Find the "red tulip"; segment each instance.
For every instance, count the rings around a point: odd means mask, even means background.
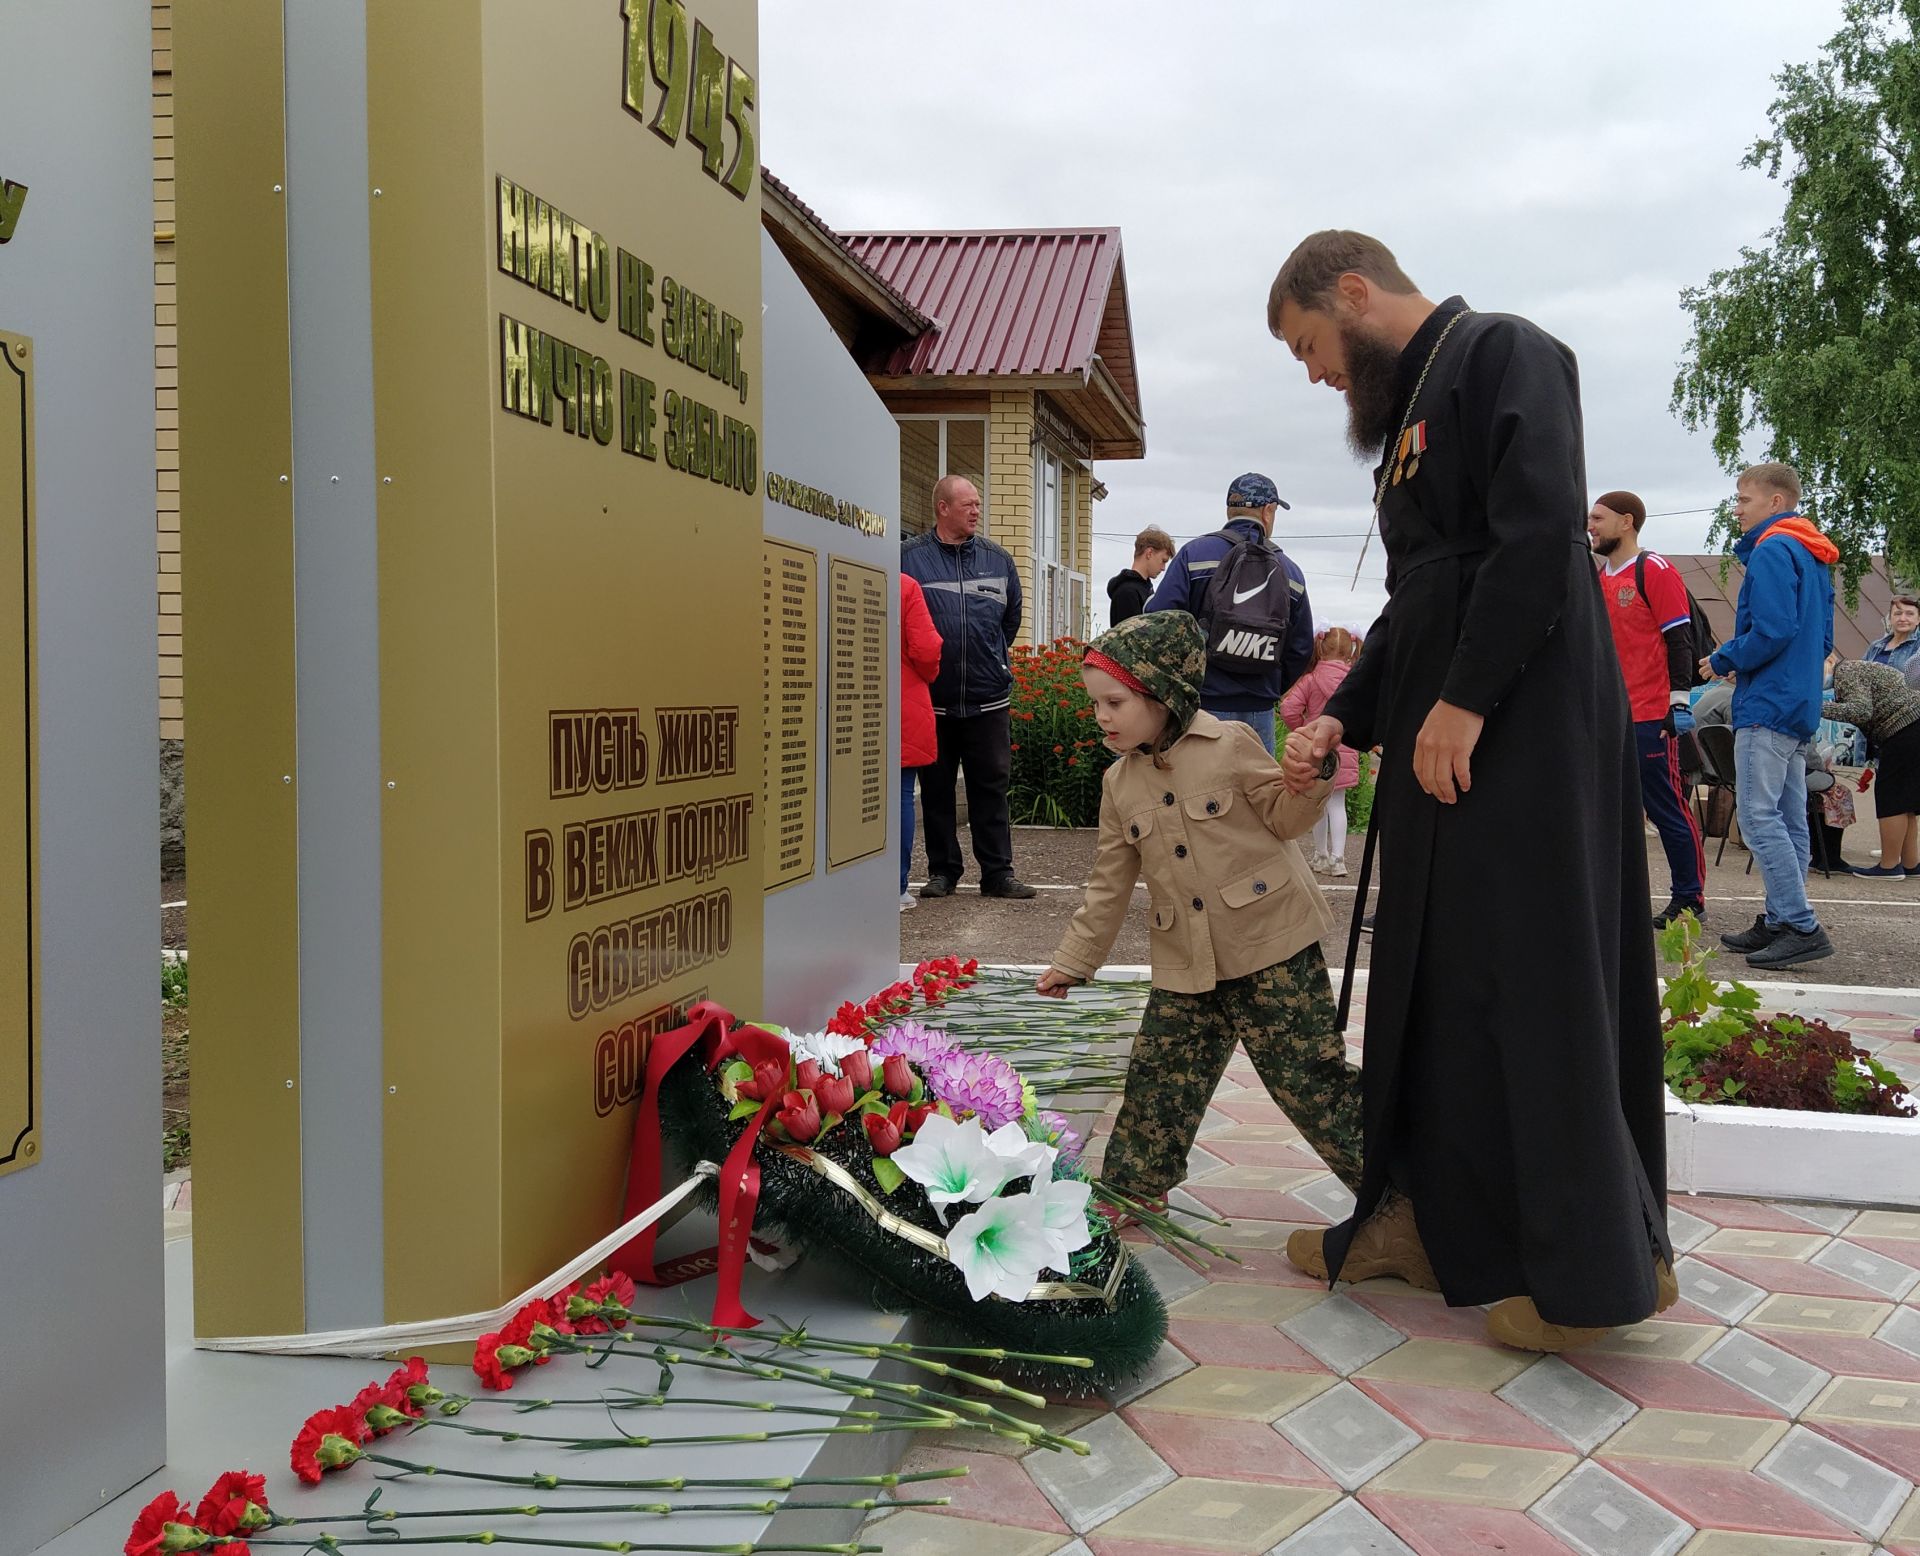
[[[872,1067],[869,1054],[863,1050],[842,1057],[840,1061],[841,1074],[852,1083],[857,1092],[863,1093],[872,1088]]]
[[[822,1120],[820,1110],[813,1096],[804,1091],[788,1091],[783,1098],[784,1106],[776,1112],[775,1118],[791,1140],[798,1144],[808,1143],[816,1137],[820,1129]]]
[[[752,1100],[763,1101],[783,1091],[787,1084],[789,1073],[787,1065],[778,1060],[768,1059],[754,1065],[751,1079],[740,1082],[736,1088],[739,1095]]]
[[[890,1156],[902,1143],[907,1111],[907,1104],[895,1102],[886,1114],[869,1113],[861,1116],[874,1156]]]
[[[919,1105],[905,1104],[904,1120],[906,1132],[911,1133],[917,1132],[928,1116],[936,1111],[936,1104],[930,1101]]]
[[[796,1070],[795,1083],[796,1087],[803,1090],[812,1090],[818,1083],[824,1074],[824,1068],[819,1061],[809,1058],[799,1062]]]
[[[914,1083],[914,1078],[905,1056],[900,1054],[887,1055],[884,1061],[882,1082],[884,1091],[893,1096],[903,1098],[911,1094]]]
[[[822,1077],[813,1089],[819,1106],[828,1114],[844,1115],[852,1109],[856,1095],[853,1083],[843,1076],[826,1075]]]

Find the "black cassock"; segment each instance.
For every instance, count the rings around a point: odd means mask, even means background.
[[[1462,1306],[1529,1294],[1547,1321],[1588,1327],[1637,1323],[1655,1307],[1654,1257],[1667,1258],[1663,1057],[1636,754],[1625,690],[1584,532],[1587,503],[1577,368],[1572,352],[1534,325],[1514,316],[1471,313],[1454,297],[1425,322],[1401,356],[1398,403],[1409,429],[1387,448],[1380,525],[1388,560],[1389,603],[1327,711],[1344,722],[1348,745],[1384,747],[1377,806],[1381,884],[1365,1005],[1365,1175],[1356,1216],[1328,1238],[1332,1265],[1390,1182],[1411,1196],[1421,1234],[1449,1303]],[[1411,769],[1414,740],[1437,699],[1486,716],[1471,762],[1472,789],[1447,807],[1421,790]],[[1407,402],[1442,333],[1456,318],[1410,411]]]

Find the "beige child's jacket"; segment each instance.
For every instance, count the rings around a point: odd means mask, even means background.
[[[1199,993],[1285,960],[1325,935],[1333,918],[1294,839],[1311,830],[1332,787],[1324,780],[1304,796],[1286,790],[1281,768],[1248,726],[1221,721],[1202,710],[1156,768],[1152,758],[1137,751],[1116,759],[1104,777],[1097,860],[1082,904],[1052,959],[1054,968],[1087,979],[1102,965],[1131,905],[1136,881],[1144,877],[1150,898],[1152,985],[1174,992]]]

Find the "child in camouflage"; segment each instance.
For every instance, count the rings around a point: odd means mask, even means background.
[[[1084,899],[1036,991],[1057,998],[1099,970],[1128,912],[1135,883],[1143,874],[1150,894],[1152,990],[1129,1063],[1122,1107],[1105,1155],[1102,1178],[1130,1197],[1157,1204],[1183,1177],[1202,1117],[1236,1045],[1244,1046],[1263,1083],[1315,1152],[1351,1190],[1361,1181],[1362,1122],[1359,1072],[1348,1065],[1320,940],[1333,920],[1298,848],[1289,841],[1310,832],[1321,812],[1336,756],[1316,789],[1299,796],[1287,792],[1280,768],[1251,729],[1198,710],[1198,694],[1205,667],[1204,637],[1190,614],[1167,610],[1132,618],[1098,638],[1087,650],[1082,672],[1106,743],[1120,755],[1105,773],[1096,863]]]

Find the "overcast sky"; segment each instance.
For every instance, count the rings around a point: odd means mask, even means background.
[[[1112,494],[1095,508],[1095,626],[1105,624],[1104,580],[1128,562],[1132,533],[1154,521],[1181,539],[1218,527],[1228,480],[1245,469],[1265,470],[1290,502],[1275,535],[1306,571],[1318,621],[1365,626],[1384,598],[1377,543],[1354,593],[1347,587],[1370,511],[1369,477],[1344,446],[1344,398],[1316,387],[1264,326],[1265,292],[1297,238],[1329,225],[1360,228],[1385,239],[1426,295],[1529,316],[1569,344],[1581,360],[1590,489],[1633,488],[1652,512],[1708,508],[1730,490],[1703,437],[1687,434],[1667,408],[1686,333],[1677,295],[1759,239],[1780,214],[1781,188],[1738,162],[1761,131],[1781,65],[1812,58],[1839,24],[1840,0],[1627,0],[1563,11],[1532,0],[1376,0],[1365,7],[1298,0],[940,0],[761,0],[762,159],[837,229],[1119,225],[1122,233],[1149,454],[1096,467]],[[1700,549],[1709,514],[1649,519],[1645,543],[1674,553]]]

